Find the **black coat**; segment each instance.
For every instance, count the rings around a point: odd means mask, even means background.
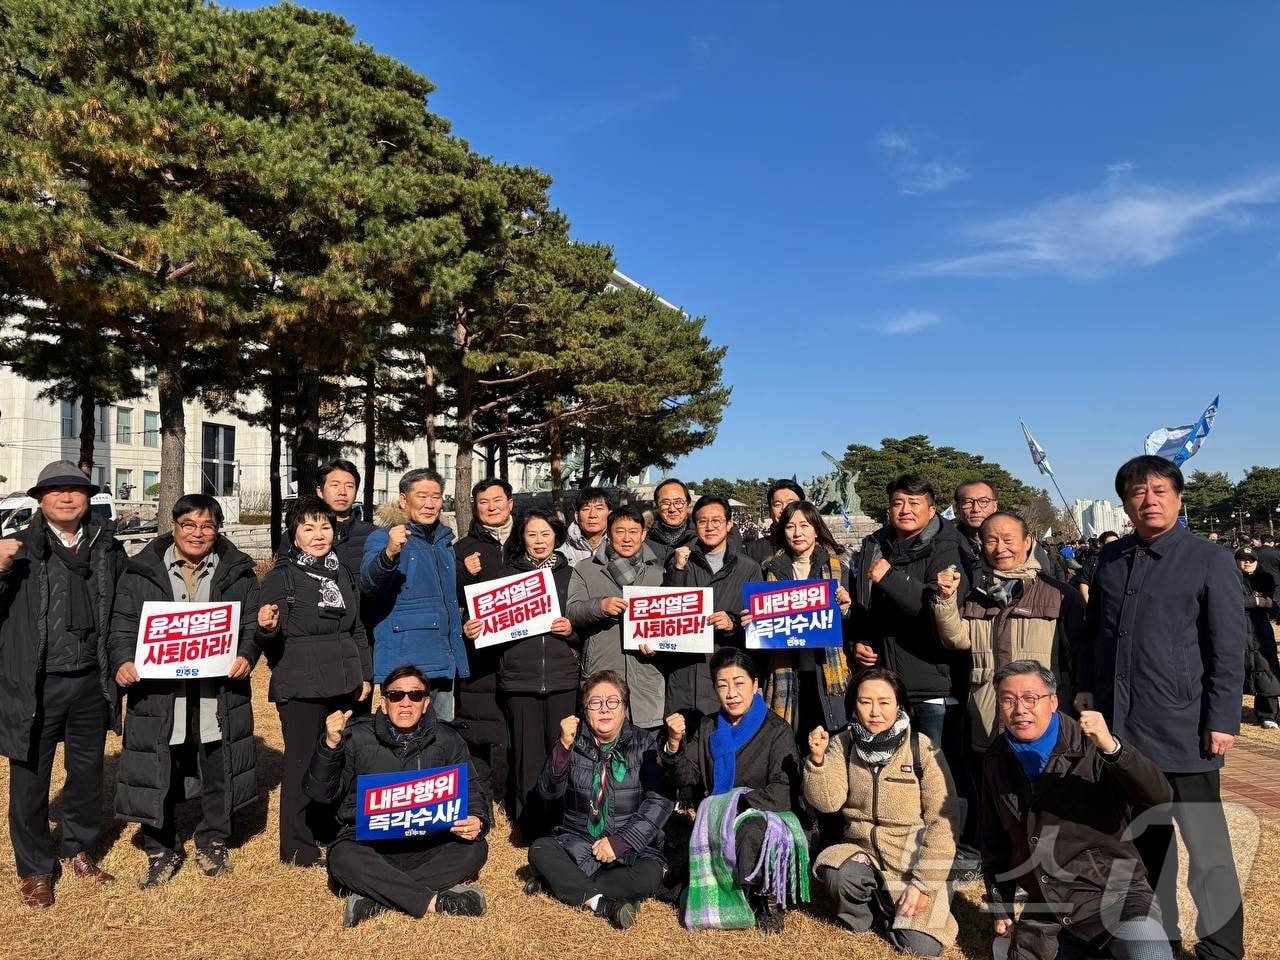
[[[607,787],[608,809],[604,837],[621,839],[628,849],[617,857],[622,864],[629,865],[642,858],[664,863],[664,826],[675,806],[669,781],[658,757],[658,749],[652,734],[625,721],[616,747],[626,758],[626,775],[620,783],[610,779]],[[538,781],[538,792],[546,801],[562,801],[563,820],[554,832],[556,839],[579,865],[592,873],[599,866],[591,852],[592,841],[588,831],[594,772],[600,757],[599,748],[587,725],[583,723],[566,761],[564,747],[558,743],[548,758]]]
[[[1058,740],[1046,768],[1034,784],[1030,783],[1003,735],[998,736],[984,756],[982,863],[990,901],[998,918],[1011,916],[1015,884],[1026,890],[1035,914],[1029,908],[1013,929],[1018,958],[1054,960],[1059,925],[1088,942],[1107,935],[1103,914],[1104,890],[1110,899],[1123,873],[1117,872],[1108,891],[1107,882],[1112,870],[1134,870],[1120,915],[1107,918],[1112,921],[1148,915],[1154,898],[1137,850],[1125,834],[1135,813],[1172,800],[1172,790],[1158,766],[1124,741],[1116,759],[1105,758],[1082,733],[1076,721],[1062,714]]]
[[[281,559],[265,578],[261,586],[260,605],[274,604],[279,607],[279,623],[275,634],[260,634],[259,643],[266,655],[271,672],[269,699],[275,703],[296,699],[327,699],[359,692],[362,683],[372,680],[372,659],[365,629],[359,613],[359,592],[349,568],[340,565],[335,579],[346,606],[341,610],[319,607],[320,584],[289,559]]]
[[[853,613],[854,641],[870,644],[880,658],[878,664],[894,670],[902,677],[912,704],[958,693],[961,699],[967,694],[968,655],[945,650],[938,637],[931,607],[938,573],[952,565],[963,575],[957,596],[965,596],[970,588],[964,558],[968,549],[959,531],[950,523],[936,516],[920,534],[900,543],[892,526],[885,526],[863,541]],[[877,584],[870,581],[869,572],[877,558],[885,558],[892,567]]]
[[[354,839],[358,775],[391,773],[458,765],[467,766],[468,788],[467,815],[476,817],[482,822],[482,837],[492,825],[490,801],[485,785],[472,765],[466,744],[452,727],[438,719],[430,706],[415,732],[403,743],[396,740],[386,713],[381,711],[349,721],[337,749],[330,748],[322,735],[302,785],[307,796],[321,805],[333,805],[339,826],[336,840]],[[417,850],[449,843],[467,843],[449,832],[443,832],[402,841]]]
[[[1276,580],[1269,572],[1259,569],[1249,576],[1243,577],[1244,602],[1248,632],[1246,658],[1245,692],[1262,697],[1280,696],[1280,662],[1277,658],[1277,645],[1269,614],[1274,611],[1278,591]],[[1259,597],[1272,600],[1273,606],[1265,607],[1259,605]]]
[[[126,708],[124,739],[118,770],[115,809],[118,818],[159,827],[163,822],[164,799],[169,790],[171,769],[169,740],[173,727],[178,681],[142,680],[125,690]],[[143,604],[148,601],[172,602],[174,598],[164,555],[173,542],[172,534],[157,538],[126,564],[118,585],[108,650],[112,674],[123,664],[133,660]],[[238,680],[222,679],[217,684],[217,720],[223,736],[227,811],[232,813],[257,799],[256,760],[250,678]],[[256,642],[259,587],[252,560],[222,536],[218,537],[214,549],[219,557],[210,588],[210,601],[238,601],[241,605],[240,638],[236,653],[254,666],[261,654]],[[185,798],[199,796],[198,781],[193,778],[186,785]]]
[[[37,512],[30,526],[6,539],[17,539],[25,545],[8,572],[0,574],[0,754],[23,762],[29,758],[38,705],[37,698],[48,642],[48,609],[50,604],[48,564],[52,551],[42,513]],[[124,554],[107,527],[90,517],[85,520],[84,542],[89,543],[90,591],[94,606],[101,691],[112,712],[118,703],[113,671],[110,667],[106,643],[112,616],[116,585]]]
[[[579,680],[579,656],[580,642],[574,632],[567,637],[549,633],[543,633],[499,646],[500,655],[497,680],[498,690],[503,693],[543,694],[577,689]],[[551,570],[563,617],[567,617],[567,597],[572,568],[562,554],[556,553],[556,566]],[[501,576],[508,576],[534,569],[526,559],[519,558],[502,570]]]
[[[789,724],[772,711],[766,711],[765,718],[758,731],[736,753],[734,786],[749,789],[743,800],[748,808],[778,812],[792,809],[792,797],[798,795],[799,773],[795,736]],[[660,754],[667,767],[672,783],[678,788],[687,787],[700,788],[710,794],[714,779],[710,740],[719,715],[718,711],[715,715],[704,717],[697,729],[683,743],[675,755],[667,754],[664,741]]]
[[[700,543],[695,541],[684,569],[676,570],[674,560],[674,552],[667,557],[664,586],[687,587],[712,587],[712,610],[729,612],[734,627],[728,631],[715,630],[715,647],[744,647],[744,638],[740,615],[744,608],[743,589],[747,583],[762,581],[763,577],[759,564],[744,554],[736,554],[726,548],[723,563],[719,571],[712,572]],[[692,710],[703,715],[715,714],[720,707],[709,670],[712,654],[663,654],[660,661],[666,675],[666,710]]]
[[[456,558],[458,601],[464,623],[471,618],[471,612],[465,600],[464,587],[495,579],[504,575],[503,545],[477,521],[473,520],[470,533],[453,544]],[[460,686],[464,692],[457,705],[457,717],[466,719],[491,720],[501,715],[488,705],[494,698],[472,698],[474,707],[464,707],[465,691],[491,695],[496,692],[498,663],[502,652],[500,646],[476,649],[473,642],[464,635],[471,675]],[[472,574],[466,569],[465,558],[476,552],[480,553],[481,567],[479,574]]]

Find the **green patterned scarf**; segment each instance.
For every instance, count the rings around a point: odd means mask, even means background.
[[[609,800],[607,787],[610,777],[614,783],[621,783],[625,778],[627,771],[625,752],[617,748],[621,730],[612,740],[597,746],[599,757],[593,774],[589,806],[588,833],[592,839],[598,839],[605,835],[608,819]]]

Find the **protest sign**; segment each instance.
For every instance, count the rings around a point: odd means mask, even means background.
[[[784,581],[749,583],[744,586],[744,604],[752,618],[746,629],[746,648],[751,649],[797,649],[841,646],[843,642],[841,616],[835,596],[839,584],[833,580],[815,581]]]
[[[477,649],[549,632],[553,621],[562,615],[551,569],[541,568],[536,570],[465,586],[463,590],[471,616],[482,621],[482,631],[473,641]]]
[[[714,630],[709,621],[712,611],[712,590],[708,587],[683,588],[675,587],[644,587],[628,586],[623,588],[623,597],[627,604],[623,617],[623,649],[635,650],[644,645],[656,651],[705,654],[714,652]]]
[[[467,767],[463,764],[429,769],[357,776],[356,841],[373,841],[403,839],[447,830],[455,823],[466,818],[468,797]]]
[[[240,605],[239,601],[210,603],[145,601],[143,605],[133,663],[142,679],[192,679],[204,677],[225,677],[234,661],[238,644],[240,620]]]

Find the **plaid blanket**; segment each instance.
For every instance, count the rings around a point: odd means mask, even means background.
[[[684,921],[687,929],[747,929],[755,924],[755,915],[745,893],[735,882],[736,849],[735,832],[739,825],[756,816],[765,819],[766,831],[760,858],[747,879],[760,881],[761,893],[785,908],[789,899],[792,905],[809,900],[809,863],[807,839],[795,815],[789,811],[779,813],[749,809],[737,814],[744,787],[709,796],[699,806],[690,840],[689,886]]]

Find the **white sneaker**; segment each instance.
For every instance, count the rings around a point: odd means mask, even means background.
[[[1272,730],[1276,730],[1280,729],[1280,723],[1273,720],[1265,720],[1261,722],[1262,729]]]

